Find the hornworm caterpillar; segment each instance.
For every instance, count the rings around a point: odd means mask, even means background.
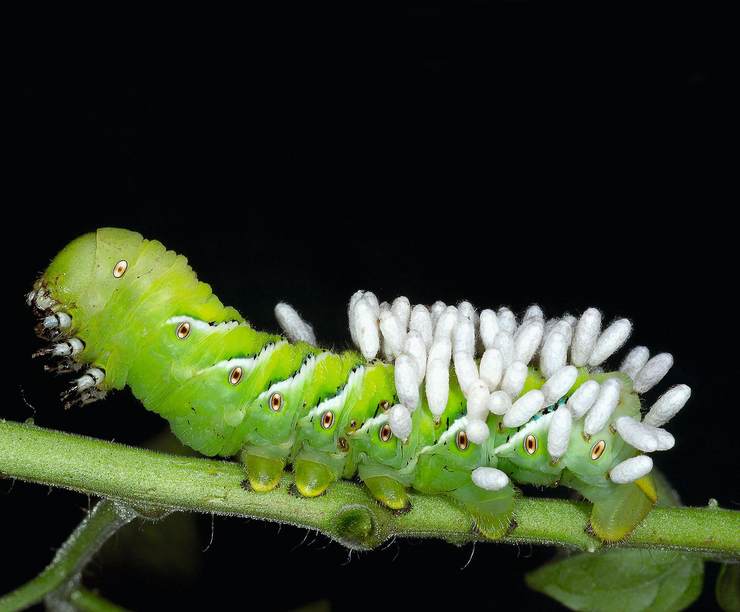
[[[627,536],[657,502],[648,452],[671,449],[674,438],[661,427],[687,402],[691,390],[684,384],[671,388],[643,416],[639,396],[660,381],[673,363],[670,354],[651,355],[641,346],[629,352],[618,370],[604,369],[604,364],[624,343],[632,330],[629,320],[619,319],[602,329],[602,313],[591,307],[580,316],[546,320],[538,306],[531,306],[519,321],[509,309],[475,311],[471,304],[414,306],[405,298],[380,304],[373,293],[358,291],[349,302],[350,334],[360,350],[337,353],[317,348],[313,330],[288,304],[278,304],[275,314],[288,337],[255,331],[234,308],[225,307],[180,256],[132,231],[106,228],[81,236],[63,249],[36,283],[27,299],[41,317],[37,333],[54,342],[37,354],[60,357],[59,370],[83,371],[65,397],[69,403],[86,403],[127,385],[146,408],[164,417],[181,441],[205,455],[239,456],[245,466],[249,485],[260,493],[276,487],[286,466],[292,465],[297,490],[306,497],[321,495],[337,479],[358,476],[377,500],[397,512],[409,509],[408,490],[449,496],[469,510],[479,531],[491,538],[502,537],[512,526],[516,490],[513,483],[571,487],[593,502],[591,527],[602,540],[614,541]]]

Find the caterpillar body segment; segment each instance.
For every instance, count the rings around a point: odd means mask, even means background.
[[[261,492],[277,487],[286,466],[292,466],[297,491],[308,498],[323,494],[337,479],[359,477],[378,501],[399,513],[410,509],[409,491],[449,497],[469,511],[479,531],[493,539],[512,529],[517,484],[566,485],[593,502],[591,529],[604,541],[618,540],[629,534],[656,502],[647,452],[670,448],[675,440],[661,426],[685,404],[691,392],[684,384],[670,390],[655,403],[643,422],[639,394],[661,380],[673,360],[667,353],[652,357],[643,346],[630,351],[620,371],[611,371],[603,364],[625,341],[632,324],[622,318],[601,330],[601,312],[590,308],[578,319],[572,316],[546,321],[540,307],[530,307],[519,323],[510,309],[476,311],[467,301],[456,307],[437,302],[431,309],[399,297],[391,305],[362,290],[351,297],[349,311],[350,334],[360,351],[331,352],[316,346],[312,329],[289,304],[279,304],[275,312],[288,337],[254,330],[235,309],[223,305],[205,283],[200,282],[184,258],[133,232],[104,228],[74,240],[57,255],[27,298],[41,319],[37,332],[55,344],[39,353],[63,358],[65,370],[83,370],[68,393],[69,402],[88,403],[127,385],[146,408],[164,417],[182,442],[208,456],[238,456],[246,468],[249,487]]]

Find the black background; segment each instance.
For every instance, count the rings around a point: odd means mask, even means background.
[[[347,345],[345,302],[356,288],[372,289],[384,300],[404,293],[414,302],[470,300],[479,307],[507,304],[519,312],[535,301],[551,316],[597,304],[608,318],[626,314],[636,323],[631,342],[674,353],[676,364],[660,388],[683,381],[694,389],[689,405],[670,425],[677,448],[654,458],[689,505],[703,505],[714,496],[723,507],[737,507],[736,453],[730,428],[735,412],[734,284],[736,190],[728,191],[728,122],[721,17],[694,7],[679,15],[554,15],[523,3],[473,3],[450,7],[414,6],[386,21],[359,15],[281,15],[277,21],[249,20],[241,34],[203,27],[185,31],[167,27],[172,40],[129,33],[102,49],[98,41],[71,46],[29,41],[17,55],[23,76],[9,124],[15,136],[5,216],[5,270],[13,279],[4,294],[6,375],[2,417],[139,445],[163,429],[163,422],[137,404],[126,390],[88,407],[64,412],[57,397],[66,382],[45,375],[29,354],[38,346],[22,296],[57,251],[75,235],[109,224],[136,230],[184,254],[225,303],[234,305],[258,327],[276,330],[271,307],[285,299],[301,311],[328,346]],[[386,550],[356,555],[303,530],[226,518],[198,517],[192,541],[171,531],[158,543],[138,527],[114,539],[105,556],[90,567],[85,583],[136,609],[258,606],[282,611],[326,599],[334,610],[455,606],[553,608],[557,605],[525,588],[522,576],[554,555],[544,548],[479,545],[466,568],[472,550],[435,542],[398,542]],[[0,482],[0,510],[4,548],[0,592],[35,575],[81,518],[90,500],[77,494],[7,480]],[[145,561],[167,552],[164,571]],[[713,606],[709,583],[698,606]],[[708,565],[708,584],[717,572]]]

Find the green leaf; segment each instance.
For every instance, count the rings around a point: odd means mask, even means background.
[[[723,564],[717,580],[715,593],[717,601],[720,607],[727,612],[735,612],[740,611],[740,565],[736,564]]]
[[[533,589],[548,595],[571,609],[578,610],[620,611],[629,610],[673,611],[685,609],[698,597],[702,590],[704,562],[700,557],[680,552],[640,549],[619,549],[613,548],[594,553],[581,553],[548,564],[527,575],[527,584]],[[658,505],[680,506],[680,497],[661,473],[654,469],[653,475],[658,493]]]
[[[680,552],[631,549],[613,549],[594,554],[579,554],[551,563],[528,574],[526,580],[531,588],[548,595],[571,609],[580,610],[618,611],[631,610],[671,611],[684,609],[696,599],[701,591],[703,579],[703,562],[701,558]]]

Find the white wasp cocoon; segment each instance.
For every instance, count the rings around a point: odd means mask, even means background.
[[[544,407],[544,394],[539,390],[531,390],[518,399],[506,413],[503,417],[503,423],[504,427],[519,427],[528,421]]]
[[[380,338],[378,324],[378,319],[372,306],[363,298],[357,301],[355,305],[353,321],[355,330],[356,342],[365,359],[370,360],[375,358],[380,348]]]
[[[531,304],[527,309],[523,317],[523,321],[534,319],[540,320],[544,323],[544,314],[541,308],[536,304]]]
[[[452,333],[457,321],[457,309],[453,306],[449,306],[439,316],[434,332],[434,340],[451,340]]]
[[[486,350],[483,354],[479,364],[479,374],[482,381],[486,383],[491,391],[495,390],[501,381],[504,369],[502,356],[499,350],[495,348],[491,348]]]
[[[493,348],[494,339],[499,332],[499,326],[496,313],[492,310],[486,309],[481,312],[479,318],[479,329],[482,342],[486,349]]]
[[[574,329],[576,324],[578,320],[576,317],[570,314],[566,313],[562,318],[564,322],[568,323],[571,328]]]
[[[395,369],[394,374],[396,390],[400,402],[412,412],[418,407],[420,398],[419,389],[419,374],[413,357],[404,353],[399,356],[395,363]]]
[[[418,382],[420,385],[423,380],[426,370],[426,365],[427,357],[425,344],[419,333],[415,331],[410,331],[406,337],[403,348],[403,352],[411,356],[415,363],[418,375]]]
[[[452,355],[452,348],[450,340],[435,340],[429,352],[427,360],[428,363],[434,360],[439,360],[449,365]]]
[[[538,317],[524,321],[518,330],[515,339],[514,358],[518,361],[528,364],[533,358],[535,353],[539,347],[544,333],[544,321]]]
[[[428,351],[432,345],[433,335],[433,329],[432,318],[427,308],[422,305],[415,305],[411,312],[409,323],[409,330],[417,332],[423,340]]]
[[[649,425],[644,425],[650,428],[656,436],[658,440],[658,445],[656,450],[661,451],[670,450],[675,444],[675,438],[669,432],[664,429],[658,427],[654,427]]]
[[[291,305],[282,302],[275,305],[274,312],[276,319],[288,338],[293,342],[302,341],[315,346],[316,340],[312,326],[303,320],[299,314]]]
[[[463,394],[467,397],[472,384],[479,379],[477,366],[472,355],[466,352],[454,352],[453,359],[455,368],[455,372]]]
[[[617,431],[624,441],[631,446],[643,452],[652,452],[658,449],[658,438],[653,429],[628,416],[623,416],[616,419],[614,426]]]
[[[355,309],[357,304],[362,298],[364,294],[364,291],[358,290],[351,296],[348,307],[348,313],[349,329],[352,340],[355,345],[359,346],[356,330],[357,330]]]
[[[348,308],[348,313],[354,308],[356,304],[363,296],[365,292],[362,290],[357,290],[350,298]]]
[[[506,307],[501,307],[497,313],[497,317],[500,330],[508,333],[513,336],[515,334],[517,327],[516,317],[510,309]]]
[[[547,405],[554,403],[568,392],[576,381],[579,372],[575,366],[569,365],[561,368],[554,373],[544,384],[541,389],[545,397],[545,401]]]
[[[408,298],[404,296],[400,296],[394,300],[391,306],[391,311],[397,319],[403,331],[407,331],[411,312],[411,306]]]
[[[380,313],[380,309],[378,299],[374,293],[370,291],[366,291],[363,295],[363,300],[368,303],[377,317]]]
[[[449,393],[449,361],[444,361],[436,359],[432,359],[428,362],[425,386],[426,394],[429,408],[433,415],[438,418],[445,410],[448,401]]]
[[[579,419],[590,410],[599,394],[600,388],[599,383],[593,380],[588,380],[578,387],[578,388],[567,401],[567,407],[571,412],[574,419]]]
[[[542,348],[540,356],[540,369],[543,375],[548,378],[565,365],[567,358],[568,345],[565,336],[557,331],[553,331],[547,338]]]
[[[649,351],[646,346],[636,346],[627,354],[620,367],[620,371],[626,374],[634,381],[636,378],[637,374],[644,366],[647,362],[650,356]]]
[[[644,393],[648,391],[659,382],[660,382],[673,365],[673,358],[671,354],[667,353],[661,353],[649,359],[645,365],[640,369],[635,378],[634,387],[635,392],[640,393]]]
[[[481,380],[476,380],[470,387],[467,399],[466,415],[471,419],[484,420],[487,418],[489,412],[488,407],[488,402],[490,394],[487,386]]]
[[[433,327],[437,328],[436,327],[437,322],[441,314],[446,310],[447,306],[444,302],[440,301],[436,301],[432,306],[430,310],[430,314],[432,319]]]
[[[573,338],[573,326],[565,319],[562,318],[555,321],[550,329],[549,333],[544,336],[543,347],[552,333],[560,333],[565,340],[566,346],[569,347]]]
[[[509,333],[505,331],[500,331],[496,336],[493,343],[492,348],[495,348],[499,350],[501,354],[503,362],[505,368],[509,366],[514,360],[514,343],[513,336]]]
[[[412,428],[412,420],[410,412],[405,405],[397,404],[388,411],[388,421],[392,434],[405,442],[411,434]]]
[[[631,333],[632,329],[632,324],[628,319],[624,318],[615,321],[606,328],[599,337],[597,341],[588,363],[591,366],[599,366],[605,361],[623,345]]]
[[[528,370],[527,365],[519,361],[513,361],[505,371],[501,385],[501,389],[507,393],[512,397],[517,397],[521,391],[527,378]]]
[[[602,383],[597,397],[593,405],[585,417],[583,431],[586,436],[590,436],[600,431],[606,426],[614,411],[619,401],[621,389],[621,382],[615,378],[610,378]]]
[[[488,426],[483,420],[475,419],[468,419],[466,426],[466,433],[471,443],[482,445],[490,436],[490,431]]]
[[[471,355],[475,355],[475,329],[472,321],[460,314],[453,330],[453,352],[466,352]]]
[[[457,307],[460,314],[473,324],[476,318],[476,313],[475,309],[470,302],[464,301],[459,303]]]
[[[625,484],[636,481],[645,476],[652,470],[653,464],[652,459],[648,456],[644,455],[640,455],[621,462],[610,471],[609,476],[614,483],[621,484]]]
[[[476,486],[485,490],[496,491],[501,490],[509,484],[509,478],[504,472],[495,468],[487,467],[479,467],[472,471],[471,475],[473,482]]]
[[[405,331],[397,318],[390,309],[381,309],[379,323],[380,328],[389,358],[397,357],[400,353],[405,339]]]
[[[547,450],[552,459],[556,461],[566,454],[568,448],[572,425],[572,417],[571,413],[566,406],[560,406],[554,413],[550,421],[547,439]]]
[[[595,308],[588,308],[581,316],[576,325],[571,350],[571,363],[576,366],[581,367],[587,364],[596,345],[601,329],[602,316],[599,310]]]
[[[543,344],[549,336],[556,324],[560,321],[554,317],[550,319],[546,320],[545,324],[543,340]]]
[[[658,399],[651,407],[643,420],[644,423],[655,427],[659,427],[665,424],[679,412],[690,398],[691,390],[689,386],[684,384],[680,384],[671,388],[658,398]]]
[[[499,390],[500,391],[495,391],[490,395],[488,403],[488,408],[491,413],[498,415],[503,415],[507,413],[512,406],[512,401],[510,396],[506,392]]]

